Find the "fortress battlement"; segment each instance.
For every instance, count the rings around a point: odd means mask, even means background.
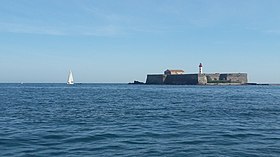
[[[208,73],[202,73],[202,65],[200,62],[199,69],[199,73],[195,74],[183,74],[184,70],[176,70],[175,72],[171,70],[167,70],[162,74],[151,74],[147,75],[146,84],[159,84],[180,85],[236,85],[247,84],[248,80],[247,73],[212,73],[206,74]],[[176,73],[176,72],[180,72],[181,73]]]

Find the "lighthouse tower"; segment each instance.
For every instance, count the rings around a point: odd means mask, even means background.
[[[199,65],[199,74],[202,74],[203,72],[203,66],[201,62]]]

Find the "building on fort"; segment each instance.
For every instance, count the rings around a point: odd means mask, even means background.
[[[208,73],[203,73],[203,66],[200,62],[199,66],[199,70],[197,74],[184,74],[184,70],[168,70],[164,71],[164,74],[157,74],[147,75],[146,84],[159,84],[180,85],[239,85],[248,83],[247,73],[212,73],[206,74]]]
[[[175,75],[178,74],[176,75],[182,74],[185,72],[182,70],[172,70],[166,69],[168,70],[164,71],[164,74],[167,75]]]

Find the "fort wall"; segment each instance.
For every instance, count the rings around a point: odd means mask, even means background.
[[[220,79],[220,73],[215,73],[211,74],[206,74],[207,80],[208,82],[215,81],[221,80]]]
[[[210,84],[208,85],[214,84],[223,85],[221,84],[228,85],[233,85],[244,84],[248,83],[247,74],[245,73],[225,73],[221,74],[219,73],[215,73],[213,74],[186,74],[170,75],[166,75],[162,74],[158,75],[147,75],[146,84],[160,84],[179,85],[203,85]]]
[[[232,73],[228,74],[223,74],[226,75],[226,79],[232,83],[239,83],[243,84],[248,83],[248,81],[247,74],[245,73]]]
[[[179,75],[167,75],[166,80],[165,78],[164,84],[180,85],[194,85],[198,84],[198,74],[181,74]]]
[[[164,84],[166,77],[166,75],[160,74],[158,75],[147,75],[146,84]]]
[[[216,73],[214,74],[206,74],[208,84],[209,83],[235,83],[244,84],[248,83],[247,74],[245,73],[224,73],[222,74]]]

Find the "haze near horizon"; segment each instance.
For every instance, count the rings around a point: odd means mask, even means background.
[[[280,41],[280,1],[276,0],[237,0],[233,1],[227,0],[123,0],[116,1],[112,0],[39,0],[5,0],[0,2],[0,82],[30,82],[39,83],[50,82],[65,83],[70,69],[72,70],[76,82],[82,82],[103,83],[107,82],[120,83],[132,82],[134,80],[145,81],[146,74],[155,73],[162,73],[167,69],[181,69],[188,73],[197,73],[199,63],[203,63],[205,73],[220,72],[248,72],[249,82],[268,83],[280,83],[279,59]]]

